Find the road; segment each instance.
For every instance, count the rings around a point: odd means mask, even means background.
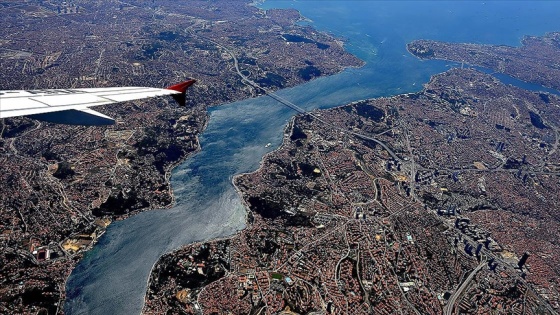
[[[484,259],[469,275],[465,280],[457,289],[453,295],[450,298],[447,305],[444,310],[444,314],[447,315],[451,315],[453,311],[456,300],[461,296],[463,292],[467,287],[470,282],[473,278],[481,269],[487,265],[486,261]]]

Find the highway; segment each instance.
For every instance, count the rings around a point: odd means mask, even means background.
[[[487,264],[485,260],[483,260],[469,275],[462,284],[461,284],[450,298],[448,302],[448,303],[444,309],[444,314],[447,315],[451,315],[453,312],[454,306],[456,302],[457,299],[461,296],[463,292],[468,286],[468,285],[475,275]]]

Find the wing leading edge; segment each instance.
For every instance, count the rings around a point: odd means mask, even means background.
[[[90,109],[90,107],[160,96],[171,95],[181,106],[185,106],[186,96],[186,90],[197,81],[189,80],[164,89],[144,87],[122,87],[100,88],[69,89],[0,91],[0,118],[4,118],[20,116],[28,116],[35,119],[58,123],[80,125],[105,125],[115,123],[112,118]]]

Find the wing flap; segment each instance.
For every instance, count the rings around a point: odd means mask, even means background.
[[[97,102],[93,102],[86,104],[76,104],[76,103],[64,105],[53,106],[49,106],[43,103],[36,102],[29,99],[25,100],[20,100],[14,104],[10,104],[4,105],[9,102],[2,99],[0,102],[0,118],[5,118],[21,116],[27,116],[35,114],[39,114],[52,112],[54,113],[62,111],[74,109],[77,110],[82,110],[86,109],[90,106],[96,106],[110,104],[115,102],[101,99]]]
[[[110,99],[116,102],[121,102],[145,98],[155,97],[160,96],[177,94],[177,92],[162,89],[160,90],[148,91],[131,93],[125,94],[111,94],[109,95],[105,94],[101,94],[100,97]]]
[[[110,102],[113,100],[103,98],[98,95],[94,94],[86,93],[81,94],[77,94],[55,95],[50,95],[38,97],[31,97],[30,99],[34,101],[39,102],[51,107],[65,106],[75,104],[81,104],[85,105],[90,104],[96,104],[104,102]]]

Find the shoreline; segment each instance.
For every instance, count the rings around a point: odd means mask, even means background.
[[[258,172],[262,169],[266,158],[284,147],[287,139],[287,138],[291,133],[286,130],[293,127],[296,117],[306,114],[300,113],[295,113],[286,125],[283,131],[282,141],[277,148],[266,153],[262,156],[259,162],[259,166],[254,171],[237,173],[231,178],[230,182],[239,198],[244,209],[245,225],[242,229],[239,229],[230,235],[222,237],[210,238],[210,239],[184,244],[179,247],[160,256],[160,257],[152,266],[150,270],[150,275],[145,286],[148,288],[152,285],[152,277],[153,271],[160,261],[162,257],[176,253],[190,246],[195,246],[234,238],[253,224],[249,222],[250,215],[254,215],[245,199],[243,193],[235,183],[235,180],[240,177]],[[411,93],[398,94],[390,96],[386,96],[362,99],[339,105],[329,108],[330,109],[338,108],[352,105],[361,102],[368,101],[374,99],[388,99],[404,95],[413,94],[418,92],[409,92]],[[148,289],[144,294],[142,310],[143,310],[148,297]],[[319,111],[324,109],[315,109]],[[203,288],[201,290],[202,293]]]
[[[148,290],[152,283],[152,277],[153,271],[157,264],[160,262],[161,258],[167,255],[171,255],[189,246],[194,246],[231,239],[235,237],[248,228],[252,223],[249,222],[249,216],[254,214],[243,197],[243,194],[239,188],[235,184],[235,179],[239,177],[257,172],[262,169],[266,157],[281,149],[285,145],[286,133],[284,129],[282,142],[279,147],[263,155],[259,162],[259,166],[255,171],[238,173],[233,176],[230,182],[234,189],[237,196],[238,196],[243,207],[245,219],[245,226],[228,236],[212,238],[205,240],[184,244],[179,247],[160,256],[160,258],[154,263],[150,269],[150,275],[146,283],[146,287],[147,289],[144,294],[141,314],[143,314],[148,295]],[[286,129],[290,126],[293,126],[293,122],[298,114],[292,116],[285,129]],[[201,290],[202,293],[203,288]]]
[[[200,135],[205,132],[210,121],[210,110],[217,107],[226,106],[233,103],[250,99],[255,99],[262,96],[266,96],[266,94],[263,95],[251,96],[244,98],[214,105],[205,106],[206,115],[206,119],[201,129],[196,136],[197,148],[179,160],[169,165],[166,169],[164,176],[165,183],[168,185],[167,193],[171,198],[169,203],[161,207],[147,207],[142,209],[138,209],[117,217],[113,220],[122,221],[132,217],[143,212],[158,210],[169,209],[176,205],[177,199],[171,182],[172,174],[174,169],[202,151],[202,147],[200,141]],[[242,173],[233,175],[231,182],[238,198],[239,198],[244,211],[244,218],[245,226],[228,236],[208,239],[181,245],[177,248],[169,252],[162,254],[151,266],[149,276],[154,268],[163,256],[177,251],[186,246],[188,246],[231,238],[247,228],[250,211],[249,206],[242,197],[242,193],[234,183],[234,179],[246,173]],[[311,78],[312,79],[292,86],[283,87],[282,89],[289,89],[320,78],[338,74],[350,68],[357,69],[365,66],[366,62],[355,55],[348,52],[343,44],[341,49],[357,60],[356,64],[341,67],[336,72]],[[76,267],[82,261],[84,257],[94,246],[83,251],[82,250],[80,259],[74,263],[64,282],[64,294],[60,300],[65,306],[68,300],[66,292],[68,280]],[[332,39],[343,43],[347,40],[342,41],[326,31],[321,31],[317,30]],[[270,154],[276,151],[277,149],[267,153],[260,159],[259,166],[255,171],[260,170],[265,157]],[[147,289],[144,294],[142,309],[144,308],[147,294]],[[146,288],[149,288],[151,276],[146,281]],[[281,88],[276,88],[271,92],[277,92]],[[306,20],[301,14],[300,12],[301,19]],[[284,144],[284,138],[282,142],[279,148]],[[259,10],[264,11],[264,9],[257,7]],[[295,116],[293,115],[292,122]]]
[[[205,241],[195,242],[183,245],[183,246],[164,255],[166,255],[175,253],[180,250],[183,249],[200,244],[205,244],[221,240],[234,238],[241,232],[250,226],[248,221],[249,215],[253,214],[248,205],[243,197],[243,193],[235,183],[236,179],[244,175],[252,174],[261,170],[262,170],[265,159],[270,155],[283,148],[286,142],[286,128],[283,135],[283,139],[279,147],[263,155],[259,163],[257,170],[250,172],[245,172],[236,174],[232,177],[231,182],[245,209],[245,215],[246,227],[227,237],[216,238]],[[419,91],[416,92],[400,93],[394,95],[381,97],[367,98],[336,106],[329,108],[332,109],[375,99],[391,99],[397,97],[404,97],[418,93]],[[452,67],[445,71],[432,74],[428,82],[430,82],[437,76],[454,69],[458,69],[458,67]],[[293,122],[295,117],[302,114],[295,114],[291,119],[287,126],[289,127]],[[425,59],[418,57],[412,53],[410,51],[407,46],[407,51],[422,61],[432,59]],[[490,73],[495,80],[502,81],[491,73]],[[154,268],[157,265],[157,261],[152,267],[151,275]],[[421,91],[425,90],[422,83],[420,90]],[[473,70],[480,72],[478,69],[469,67]],[[145,301],[147,298],[147,291],[144,297]],[[151,282],[151,276],[148,282],[148,286]],[[202,289],[203,291],[206,286],[205,285]],[[500,71],[495,73],[501,73]],[[524,82],[526,81],[520,80],[520,81]]]
[[[253,214],[248,205],[245,201],[243,192],[235,184],[235,180],[241,176],[254,173],[263,170],[264,162],[267,157],[275,152],[283,149],[290,134],[285,131],[293,127],[294,118],[302,115],[294,115],[284,130],[282,142],[279,147],[274,150],[263,155],[260,161],[259,166],[256,171],[236,174],[231,181],[237,194],[238,194],[245,208],[247,225],[243,229],[239,230],[231,236],[216,238],[205,241],[196,242],[184,245],[177,249],[165,254],[167,257],[172,256],[177,252],[199,244],[203,244],[207,245],[220,240],[234,239],[241,233],[254,225],[248,223],[247,220],[248,215]],[[218,279],[198,287],[197,299],[206,288],[216,281],[220,281],[228,276],[228,272],[226,269],[226,274]],[[386,97],[375,97],[366,100],[374,100],[391,99],[404,97],[415,93],[404,93]],[[429,82],[433,82],[436,77],[444,74],[457,72],[463,70],[452,69],[432,75]],[[152,267],[148,283],[148,287],[155,282],[152,281],[153,270],[158,263],[156,262]],[[351,105],[361,101],[355,101],[347,104],[330,108],[328,110]],[[146,292],[144,296],[144,301],[147,301],[148,297],[148,292]],[[474,69],[464,70],[469,71],[478,72]],[[488,76],[494,80],[498,80],[489,75]],[[425,91],[426,87],[422,90]]]

